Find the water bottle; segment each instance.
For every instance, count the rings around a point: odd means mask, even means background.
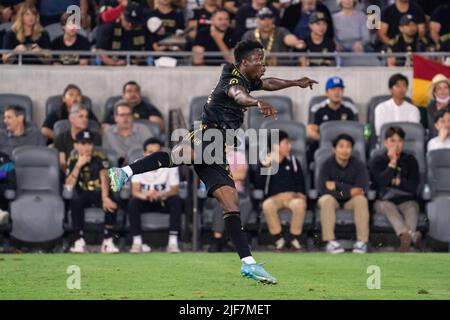
[[[205,192],[206,190],[206,186],[204,182],[202,181],[200,181],[199,189],[197,189],[201,192]]]

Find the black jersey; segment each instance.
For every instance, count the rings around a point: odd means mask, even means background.
[[[214,123],[224,130],[229,129],[239,129],[243,123],[244,113],[247,109],[235,102],[234,99],[228,96],[228,92],[231,86],[235,85],[239,85],[246,89],[248,93],[252,91],[262,89],[262,82],[260,79],[254,80],[249,80],[239,71],[235,65],[231,64],[226,64],[223,69],[220,79],[218,83],[209,96],[206,104],[205,104],[201,118],[202,122],[207,123]]]

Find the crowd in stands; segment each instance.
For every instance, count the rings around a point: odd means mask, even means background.
[[[388,58],[375,65],[402,66],[412,64],[408,56],[394,56],[393,53],[429,52],[450,52],[450,6],[446,0],[252,0],[245,1],[227,0],[65,0],[61,1],[43,0],[1,0],[0,5],[0,48],[12,51],[3,54],[2,62],[6,64],[18,63],[17,52],[33,52],[23,56],[23,64],[44,64],[83,65],[88,64],[118,66],[129,64],[140,65],[154,65],[158,57],[150,54],[128,56],[101,54],[106,51],[150,51],[163,52],[192,51],[191,65],[219,65],[224,62],[232,62],[231,50],[237,42],[243,39],[253,39],[262,43],[267,53],[284,53],[385,52]],[[272,56],[267,59],[267,65],[332,66],[341,64],[334,56],[292,56],[277,57]],[[96,51],[98,55],[95,59],[82,53],[52,54],[51,51]],[[67,8],[74,5],[79,7],[79,20],[73,17],[73,11],[67,12]],[[367,7],[375,5],[382,9],[379,17],[375,11],[367,12]],[[204,55],[210,52],[221,53],[217,56]]]

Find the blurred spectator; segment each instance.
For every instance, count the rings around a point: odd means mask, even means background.
[[[263,166],[268,168],[270,174],[259,177],[265,181],[260,184],[264,186],[264,200],[262,204],[262,210],[268,225],[269,232],[275,240],[275,246],[277,250],[282,250],[286,244],[286,240],[282,233],[281,223],[278,214],[279,209],[288,209],[292,215],[288,240],[294,250],[301,250],[300,237],[302,230],[307,205],[306,201],[305,180],[300,162],[291,153],[292,146],[286,132],[279,130],[279,143],[272,143],[271,149],[267,159]],[[273,162],[277,163],[278,170],[274,173],[271,173]]]
[[[394,229],[401,242],[400,251],[408,251],[412,241],[419,245],[421,238],[420,232],[416,232],[419,212],[419,206],[416,200],[416,194],[420,181],[418,164],[414,156],[403,152],[404,148],[405,132],[399,127],[390,127],[386,132],[384,139],[384,146],[387,151],[371,159],[369,164],[373,185],[378,195],[378,199],[374,205],[376,211],[385,215]]]
[[[242,40],[251,40],[260,42],[264,46],[264,50],[266,53],[273,52],[284,52],[288,51],[290,47],[298,49],[303,49],[305,45],[304,41],[300,40],[294,35],[289,32],[285,27],[277,27],[275,24],[275,17],[273,12],[269,8],[265,7],[259,11],[257,15],[257,28],[248,31],[243,35]],[[266,65],[270,65],[274,66],[279,64],[279,60],[283,60],[282,58],[272,57],[266,57]]]
[[[381,128],[385,123],[398,122],[407,122],[420,123],[420,114],[419,109],[405,100],[405,99],[408,88],[408,80],[404,75],[396,73],[389,78],[389,88],[392,98],[379,104],[375,108],[374,123],[376,135],[380,137]]]
[[[256,17],[258,12],[265,7],[268,7],[274,13],[275,17],[275,24],[278,25],[279,23],[279,12],[266,0],[250,0],[252,2],[246,3],[239,7],[235,18],[236,22],[235,37],[236,41],[240,40],[246,31],[253,29],[257,27]]]
[[[450,149],[450,109],[444,109],[438,111],[435,117],[435,127],[438,133],[438,135],[429,141],[427,147],[427,152],[438,149]]]
[[[52,50],[59,51],[90,51],[90,45],[88,39],[78,33],[78,28],[74,21],[70,21],[68,20],[71,15],[70,13],[64,13],[61,18],[60,22],[62,27],[65,33],[53,40],[52,45]],[[89,65],[89,55],[83,57],[78,54],[62,54],[54,56],[54,64],[73,65]]]
[[[59,154],[59,161],[62,172],[65,172],[66,168],[66,164],[74,145],[76,135],[80,132],[88,129],[89,122],[88,115],[88,111],[86,107],[80,104],[74,104],[70,109],[68,118],[70,125],[70,129],[67,131],[62,133],[55,137],[54,143],[54,147],[58,150]],[[93,141],[94,145],[101,146],[101,138],[99,134],[93,132],[91,134]]]
[[[231,53],[231,52],[235,44],[233,37],[233,31],[230,27],[229,13],[223,9],[218,9],[213,14],[211,20],[211,27],[199,29],[197,35],[194,41],[192,50],[193,54],[192,61],[194,65],[220,65],[225,61],[231,63],[235,62]],[[225,55],[221,57],[204,57],[203,52],[221,52]]]
[[[81,103],[82,98],[82,94],[81,89],[77,86],[73,84],[69,84],[64,90],[62,98],[62,104],[60,108],[56,112],[52,112],[47,115],[45,119],[41,129],[41,133],[51,141],[54,140],[55,136],[53,130],[54,125],[57,121],[62,120],[68,119],[70,111],[73,105]],[[92,110],[88,110],[89,119],[98,122],[96,117]]]
[[[16,182],[15,175],[14,164],[8,155],[0,151],[0,226],[5,224],[8,222],[9,214],[8,209],[9,211],[9,200],[5,198],[5,194],[6,190],[16,190]]]
[[[450,110],[450,80],[444,74],[438,74],[433,77],[429,90],[429,103],[427,107],[428,125],[429,131],[429,135],[431,138],[436,136],[438,132],[437,131],[434,125],[435,123],[435,117],[438,111],[445,109]]]
[[[135,2],[130,2],[126,7],[121,15],[119,20],[113,23],[107,23],[98,27],[96,45],[98,51],[147,51],[151,50],[149,31],[144,27],[145,21],[143,7]],[[113,66],[122,66],[127,64],[126,57],[117,55],[111,56],[102,53],[101,61],[104,65]],[[147,65],[147,57],[143,56],[131,56],[130,63],[134,65]]]
[[[94,150],[93,137],[90,131],[85,130],[77,133],[74,148],[75,151],[68,160],[65,187],[70,190],[73,190],[73,195],[70,201],[70,208],[72,219],[72,226],[75,239],[70,251],[74,253],[82,253],[86,252],[86,244],[83,238],[83,234],[85,213],[85,209],[92,207],[98,207],[103,209],[105,214],[104,233],[104,238],[101,248],[101,253],[118,253],[119,249],[115,245],[113,241],[114,237],[114,229],[116,222],[116,216],[118,205],[112,200],[110,195],[109,180],[107,173],[109,167],[109,163],[105,154]]]
[[[51,0],[34,0],[35,5],[38,6],[39,12],[40,12],[42,25],[45,26],[55,23],[59,23],[61,15],[67,12],[68,8],[74,5],[80,7],[81,18],[81,22],[83,26],[90,26],[90,20],[87,14],[88,10],[88,0],[57,0],[59,1]]]
[[[150,246],[143,244],[141,233],[141,214],[145,212],[166,212],[170,214],[169,239],[167,247],[167,252],[176,253],[180,252],[178,244],[178,236],[180,231],[182,207],[182,201],[178,194],[179,182],[179,176],[177,167],[171,168],[161,168],[157,170],[134,176],[132,179],[132,197],[129,202],[128,207],[131,234],[133,237],[133,243],[130,252],[133,253],[150,252]],[[143,143],[144,149],[144,155],[148,156],[155,152],[161,151],[161,143],[158,139],[150,138]]]
[[[155,10],[150,12],[149,17],[158,17],[163,21],[163,25],[167,33],[167,35],[171,35],[175,34],[179,30],[185,30],[185,21],[184,17],[182,13],[174,9],[173,5],[171,0],[158,0],[158,4]]]
[[[122,89],[122,99],[133,108],[132,115],[134,119],[146,119],[152,122],[159,124],[162,131],[164,130],[164,120],[160,111],[153,105],[149,103],[144,102],[142,98],[141,87],[137,82],[133,81],[129,81],[125,83]],[[114,111],[112,108],[109,113],[105,113],[102,125],[103,131],[109,126],[115,123],[114,116]]]
[[[327,7],[321,3],[316,0],[303,0],[296,4],[289,6],[285,11],[283,17],[281,21],[281,26],[285,27],[291,31],[295,35],[299,38],[307,38],[310,34],[310,17],[313,12],[321,12],[324,14],[328,27],[326,31],[326,35],[332,39],[334,38],[334,28],[332,18],[330,13]]]
[[[429,20],[433,13],[435,9],[443,5],[448,3],[448,0],[415,0],[417,4],[421,7],[424,12],[427,21],[429,21]]]
[[[5,34],[3,42],[3,49],[8,50],[14,50],[14,52],[3,54],[3,61],[5,64],[10,63],[17,63],[16,52],[32,51],[34,55],[27,54],[23,56],[22,64],[36,64],[49,63],[51,56],[44,50],[52,48],[48,34],[41,25],[38,12],[35,7],[27,4],[25,4],[20,7],[16,20],[12,26],[11,30]]]
[[[123,12],[125,8],[128,4],[128,0],[109,1],[107,0],[108,1],[103,1],[100,13],[100,17],[102,22],[107,23],[112,23],[119,19]]]
[[[223,7],[229,12],[231,17],[234,18],[238,10],[242,5],[246,3],[246,0],[224,0],[223,3]]]
[[[28,1],[30,3],[35,0],[1,0],[0,3],[0,24],[5,23],[12,22],[16,21],[15,20],[16,15],[19,10],[21,5]]]
[[[346,134],[340,134],[333,142],[333,149],[334,155],[324,162],[320,169],[321,175],[318,188],[320,197],[318,201],[318,205],[320,209],[320,219],[322,230],[322,239],[327,242],[326,251],[330,253],[341,253],[345,251],[335,239],[334,229],[336,218],[336,209],[342,207],[353,210],[356,229],[357,240],[353,247],[353,253],[366,253],[369,234],[369,214],[368,201],[365,194],[369,184],[369,179],[366,167],[360,160],[352,155],[354,141],[352,137]]]
[[[149,128],[145,125],[141,123],[134,123],[133,119],[132,108],[125,100],[119,100],[114,107],[114,119],[116,124],[109,127],[104,131],[103,142],[103,147],[108,150],[112,150],[116,152],[122,165],[128,164],[128,159],[127,155],[128,151],[134,148],[138,148],[142,146],[145,140],[153,136]]]
[[[317,11],[310,15],[309,27],[311,31],[310,35],[303,39],[302,39],[305,43],[305,47],[298,51],[303,52],[320,53],[335,52],[336,48],[334,40],[326,35],[327,33],[328,24],[325,16],[323,12]],[[304,57],[300,57],[299,60],[301,66],[331,66],[335,65],[335,59],[332,57],[314,57],[308,58]]]
[[[367,17],[363,12],[356,10],[357,0],[337,0],[341,9],[342,10],[332,15],[333,18],[337,50],[347,52],[362,52],[370,50],[369,46],[370,38],[369,31],[367,27]]]
[[[220,0],[205,0],[203,4],[197,8],[193,9],[192,16],[189,21],[188,27],[193,29],[189,33],[190,38],[195,39],[198,31],[203,28],[208,29],[212,23],[211,20],[212,16],[216,10],[220,8]]]
[[[11,156],[13,150],[17,147],[29,145],[32,146],[37,146],[41,145],[45,146],[45,138],[40,133],[38,129],[32,126],[26,126],[25,121],[25,110],[19,106],[9,106],[4,109],[4,118],[5,130],[0,130],[0,147],[3,152],[10,156]]]
[[[389,53],[402,53],[423,52],[429,50],[430,43],[426,37],[420,38],[418,34],[417,24],[414,17],[410,13],[402,16],[400,20],[399,27],[400,33],[395,36],[391,41],[386,51]],[[411,65],[411,58],[388,56],[387,61],[387,66],[400,66]]]
[[[437,46],[439,51],[446,52],[450,52],[450,5],[446,4],[436,8],[433,12],[431,17],[430,24],[430,35],[433,40]]]
[[[319,148],[320,133],[319,129],[321,124],[330,121],[334,121],[338,120],[343,121],[358,121],[358,110],[354,105],[346,101],[343,101],[345,85],[342,78],[334,76],[328,79],[325,86],[327,99],[322,102],[312,106],[311,111],[314,115],[312,122],[307,125],[308,149],[308,161],[313,161],[315,151]]]
[[[148,19],[147,26],[150,32],[150,40],[153,51],[161,52],[166,51],[180,51],[184,48],[185,44],[180,44],[179,40],[183,41],[185,39],[181,37],[181,39],[178,37],[176,40],[169,43],[164,43],[160,44],[160,42],[173,36],[176,37],[173,35],[168,33],[164,24],[162,20],[155,16]],[[153,56],[154,61],[159,58],[159,56]]]
[[[417,26],[419,38],[423,38],[425,35],[425,17],[422,9],[415,2],[408,0],[395,0],[395,3],[388,6],[383,9],[381,13],[381,25],[378,31],[378,35],[381,42],[385,45],[391,45],[394,38],[399,32],[399,26],[402,15],[408,14],[412,15],[417,23]]]

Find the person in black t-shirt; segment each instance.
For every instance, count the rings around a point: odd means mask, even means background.
[[[212,25],[208,28],[204,28],[199,30],[193,44],[193,65],[220,65],[223,61],[232,62],[233,60],[230,54],[231,50],[234,46],[233,31],[230,27],[229,13],[224,9],[220,9],[215,11],[212,17]],[[221,52],[225,54],[221,57],[204,57],[203,52]]]
[[[119,22],[102,24],[98,29],[97,35],[98,34],[96,46],[98,51],[106,50],[109,51],[147,51],[151,49],[148,30],[144,26],[144,13],[141,5],[131,1],[124,10],[120,17]],[[107,55],[101,55],[101,61],[104,65],[115,66],[122,66],[127,64],[126,57],[116,55],[111,57]],[[131,64],[136,65],[147,65],[147,57],[143,56],[131,57]]]
[[[189,36],[191,39],[195,39],[196,33],[200,30],[204,28],[208,29],[211,24],[211,18],[213,14],[219,7],[219,0],[205,0],[202,6],[193,9],[192,16],[189,21],[188,27],[193,29],[189,32]]]
[[[335,43],[333,39],[326,36],[326,32],[328,27],[326,16],[323,12],[319,11],[313,12],[310,17],[309,24],[311,31],[310,35],[306,38],[302,39],[305,43],[305,48],[298,51],[302,52],[309,52],[313,53],[316,52],[320,53],[335,52],[336,48]],[[299,62],[301,66],[331,66],[335,65],[335,59],[332,57],[314,57],[308,58],[304,57],[300,57]]]
[[[180,12],[175,10],[172,5],[170,0],[158,0],[158,8],[154,10],[149,13],[149,17],[156,17],[160,18],[163,22],[164,27],[167,33],[167,35],[171,35],[175,34],[179,30],[185,30],[185,22],[183,14]]]
[[[124,84],[122,92],[122,97],[127,103],[133,107],[133,119],[146,119],[152,122],[159,124],[162,131],[164,130],[164,121],[163,117],[161,113],[154,105],[144,102],[142,98],[141,89],[138,83],[134,81],[130,81]],[[112,108],[109,112],[105,113],[102,123],[103,131],[110,125],[115,124],[114,117],[114,112]]]
[[[396,0],[394,4],[388,6],[382,10],[381,17],[381,26],[378,31],[378,35],[381,42],[385,45],[390,45],[393,39],[399,32],[399,26],[400,20],[403,15],[408,14],[412,15],[416,19],[418,30],[419,38],[425,37],[425,16],[421,7],[416,4],[412,1],[408,0]]]
[[[53,40],[52,45],[52,50],[59,51],[90,51],[90,45],[88,39],[81,35],[77,33],[78,28],[73,22],[68,20],[71,15],[70,13],[64,13],[61,18],[61,25],[65,33]],[[54,55],[54,64],[73,65],[89,65],[89,56],[81,56],[78,54],[62,54],[58,55]]]
[[[14,63],[18,63],[18,59],[16,56],[16,52],[32,51],[34,54],[24,54],[22,62],[24,64],[49,64],[51,56],[44,50],[51,48],[50,40],[47,32],[44,30],[39,21],[39,14],[34,6],[25,4],[20,7],[16,20],[12,26],[11,30],[6,33],[3,40],[3,49],[12,50],[15,52],[4,53],[2,58],[5,64]]]
[[[400,52],[405,53],[430,51],[432,50],[434,51],[429,40],[425,37],[421,38],[420,39],[417,30],[417,24],[415,19],[412,15],[409,14],[402,16],[399,25],[400,34],[399,34],[391,41],[391,45],[388,46],[386,51],[389,53],[395,53]],[[387,60],[387,66],[400,66],[411,65],[412,62],[410,58],[400,57],[394,57],[390,56]]]
[[[450,5],[447,4],[437,7],[432,14],[430,24],[430,35],[433,40],[437,46],[439,51],[444,52],[450,52]]]

